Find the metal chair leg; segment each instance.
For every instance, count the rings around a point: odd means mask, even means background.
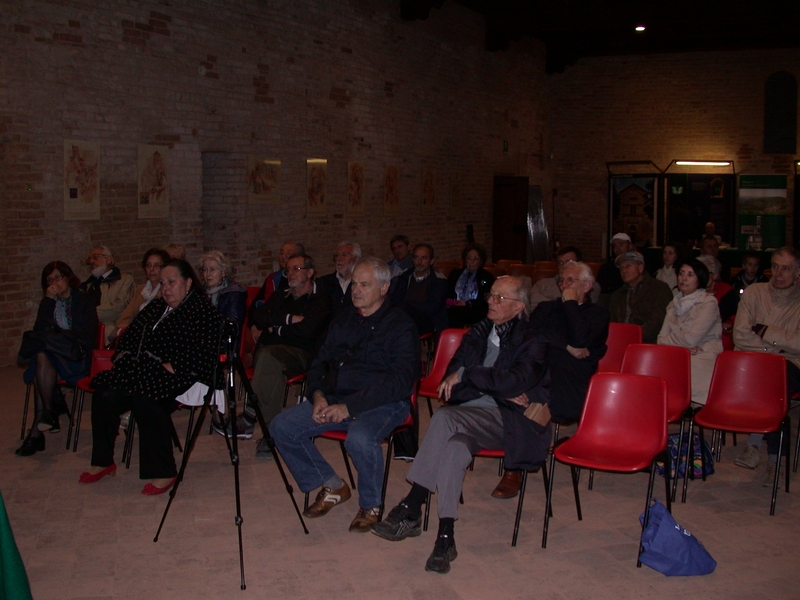
[[[644,513],[644,518],[642,526],[642,532],[640,535],[640,542],[637,557],[637,568],[641,567],[641,562],[640,557],[644,549],[642,541],[643,534],[647,526],[649,519],[654,481],[655,471],[656,473],[655,465],[655,461],[652,462],[647,495],[647,500]]]
[[[516,546],[518,535],[526,486],[527,476],[527,471],[523,470],[522,480],[519,495],[518,505],[517,509],[513,534],[512,539],[512,547]]]
[[[21,441],[25,439],[26,431],[26,427],[31,391],[33,384],[29,382],[26,386],[26,391],[23,411],[22,420],[22,424],[20,437]]]

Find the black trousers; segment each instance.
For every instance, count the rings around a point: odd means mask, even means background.
[[[107,467],[114,463],[114,448],[120,424],[120,415],[131,410],[139,430],[140,479],[172,478],[178,474],[173,454],[171,413],[176,409],[175,399],[155,400],[140,394],[131,394],[118,390],[102,388],[96,390],[92,399],[92,430],[93,444],[91,466]]]
[[[800,391],[800,369],[788,360],[786,360],[787,382],[787,396],[790,401],[794,395]],[[778,455],[779,451],[780,431],[765,434],[763,439],[767,444],[768,454],[773,455]],[[790,436],[784,436],[784,441],[781,456],[789,456]]]

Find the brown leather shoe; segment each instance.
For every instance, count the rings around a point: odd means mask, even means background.
[[[351,491],[347,483],[343,483],[342,487],[334,490],[330,488],[323,486],[317,496],[314,503],[309,506],[302,514],[308,518],[316,518],[321,517],[328,513],[333,507],[350,499],[351,495]]]
[[[380,511],[380,507],[376,507],[371,509],[366,509],[360,508],[356,516],[349,527],[349,532],[365,533],[371,531],[372,526],[377,523]]]
[[[517,496],[520,490],[522,479],[522,471],[513,471],[505,470],[501,480],[491,494],[492,497],[502,499],[509,499]]]

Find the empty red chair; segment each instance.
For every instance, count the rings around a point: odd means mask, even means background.
[[[770,433],[780,430],[780,448],[782,448],[784,435],[789,435],[787,387],[785,359],[780,355],[750,352],[726,351],[718,355],[713,373],[706,405],[695,414],[695,421],[700,428],[701,439],[704,428],[745,433]],[[771,502],[770,515],[774,515],[780,471],[778,467],[775,475]],[[786,477],[786,491],[789,492],[789,470],[787,456]]]
[[[600,361],[598,367],[598,373],[616,373],[620,372],[625,351],[628,345],[633,344],[641,344],[642,340],[642,328],[638,325],[615,323],[610,323],[607,341],[607,352]]]
[[[437,344],[432,367],[429,374],[421,379],[418,394],[427,398],[430,416],[434,415],[433,414],[431,398],[439,398],[437,388],[444,378],[447,367],[456,351],[459,347],[464,336],[468,330],[462,329],[445,329],[441,334]]]
[[[554,456],[557,461],[571,466],[574,491],[579,520],[582,520],[576,467],[626,473],[632,473],[651,467],[646,500],[644,526],[647,525],[654,481],[656,458],[666,450],[667,436],[667,383],[660,378],[622,373],[599,373],[592,378],[579,425],[574,436],[554,448]],[[546,546],[552,495],[554,471],[551,467],[544,521],[542,547]],[[671,509],[669,471],[666,471],[666,505]],[[642,549],[640,540],[639,555]]]

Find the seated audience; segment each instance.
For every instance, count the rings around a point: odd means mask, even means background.
[[[91,268],[91,276],[80,284],[80,289],[88,295],[95,303],[98,318],[105,326],[105,341],[107,345],[110,337],[116,333],[116,321],[129,303],[134,293],[135,283],[131,275],[121,273],[118,267],[114,266],[114,259],[110,250],[105,246],[100,245],[92,248],[85,264]]]
[[[615,261],[618,256],[631,252],[635,252],[636,248],[633,244],[629,235],[621,232],[614,235],[611,240],[611,247],[612,251],[606,262],[602,264],[598,272],[597,281],[601,288],[601,294],[599,301],[602,306],[607,307],[611,294],[623,286],[623,282],[620,276],[620,273]]]
[[[171,258],[161,269],[161,298],[154,299],[140,312],[119,340],[111,370],[101,372],[91,381],[95,391],[92,398],[92,433],[93,445],[90,469],[80,475],[80,483],[95,483],[107,475],[115,475],[114,448],[122,413],[131,411],[137,422],[140,466],[140,479],[152,480],[141,489],[143,495],[156,495],[168,491],[175,482],[177,472],[173,454],[171,413],[177,408],[176,398],[197,386],[211,386],[218,361],[222,319],[208,300],[194,271],[186,261]]]
[[[488,308],[485,296],[490,290],[495,279],[493,275],[482,268],[488,258],[486,250],[481,244],[473,243],[466,246],[462,252],[463,269],[453,269],[448,278],[448,297],[446,301],[448,321],[448,326],[458,328],[472,325],[485,318]]]
[[[426,571],[447,573],[457,554],[454,538],[454,528],[465,473],[475,453],[484,448],[505,450],[505,465],[512,469],[536,469],[545,460],[550,442],[548,407],[548,378],[545,358],[547,343],[544,337],[528,329],[526,321],[530,307],[530,284],[528,279],[504,276],[496,279],[491,291],[487,317],[468,332],[447,368],[447,374],[439,387],[439,394],[448,404],[435,412],[407,478],[412,484],[411,490],[383,521],[374,525],[371,531],[383,538],[396,541],[421,534],[421,507],[431,492],[438,492],[437,504],[439,527],[433,550],[426,563]]]
[[[302,492],[309,492],[321,486],[315,501],[302,513],[309,518],[322,517],[336,505],[351,498],[351,490],[322,456],[313,441],[314,437],[326,431],[348,431],[345,446],[358,472],[359,511],[349,527],[351,532],[368,532],[377,521],[380,512],[384,460],[380,442],[409,416],[411,394],[419,377],[420,346],[414,322],[399,308],[392,306],[387,296],[390,283],[390,271],[387,264],[379,259],[369,258],[357,262],[353,274],[353,306],[342,311],[333,321],[323,344],[308,372],[308,389],[310,402],[303,402],[275,417],[269,430]]]
[[[390,247],[394,258],[388,262],[391,272],[393,278],[413,267],[413,261],[411,257],[411,249],[408,236],[397,234],[391,238]]]
[[[144,271],[146,279],[145,283],[136,288],[132,298],[115,323],[116,329],[115,333],[108,338],[113,342],[120,330],[127,327],[144,307],[153,299],[160,297],[160,273],[162,266],[171,258],[166,251],[156,248],[151,248],[145,252],[141,265]]]
[[[532,308],[535,309],[540,303],[560,298],[562,294],[559,283],[560,276],[564,266],[571,262],[580,262],[582,259],[582,255],[579,249],[574,246],[564,246],[557,251],[556,256],[559,273],[556,277],[541,279],[534,284],[532,290]],[[594,281],[590,294],[591,301],[596,304],[599,298],[601,289],[598,283]]]
[[[401,308],[411,316],[415,323],[420,335],[432,332],[439,333],[448,327],[446,306],[447,290],[447,280],[438,277],[433,268],[435,257],[432,245],[423,242],[414,246],[412,252],[413,267],[392,280],[391,299],[393,304]]]
[[[202,269],[202,275],[204,279],[204,289],[212,304],[216,307],[223,319],[229,319],[235,322],[237,326],[237,331],[241,331],[244,325],[246,314],[247,291],[243,286],[233,281],[229,273],[230,267],[228,260],[223,253],[217,250],[213,250],[204,254],[201,259]]]
[[[644,269],[644,258],[640,252],[629,252],[617,257],[617,263],[624,285],[611,295],[609,310],[611,322],[634,324],[642,326],[642,343],[656,343],[658,334],[662,326],[668,304],[672,301],[673,295],[668,285],[651,277]]]
[[[334,256],[335,271],[318,279],[317,284],[325,290],[331,300],[333,316],[335,316],[352,305],[351,284],[353,268],[357,261],[361,259],[361,249],[359,244],[351,242],[341,242],[338,247]]]
[[[691,369],[692,403],[700,405],[705,405],[717,355],[722,352],[722,333],[719,309],[713,297],[706,289],[710,275],[703,260],[687,259],[678,264],[678,293],[668,306],[663,324],[657,340],[658,344],[684,347],[691,351]]]
[[[35,413],[31,428],[21,446],[15,451],[18,456],[28,456],[45,449],[44,431],[56,432],[60,430],[59,415],[69,412],[58,385],[59,378],[73,386],[88,373],[92,350],[95,344],[98,322],[94,302],[78,289],[80,281],[68,265],[60,261],[47,263],[41,274],[41,285],[44,296],[40,302],[33,330],[42,334],[42,346],[31,356],[23,357],[30,362],[23,376],[24,382],[33,384]],[[74,356],[68,357],[46,347],[44,337],[59,336],[70,339],[72,348],[66,347]]]
[[[663,266],[655,272],[655,279],[662,281],[667,284],[674,293],[676,293],[677,279],[677,275],[674,267],[681,262],[682,258],[680,254],[680,247],[674,243],[670,243],[663,246],[662,254]]]
[[[720,306],[721,317],[723,321],[723,329],[728,323],[732,328],[732,322],[731,317],[735,316],[741,295],[747,287],[755,283],[764,283],[770,280],[761,272],[759,255],[754,252],[748,252],[743,255],[742,269],[734,278],[732,282],[732,289],[727,292],[719,302]]]
[[[700,247],[701,253],[700,257],[705,256],[712,256],[714,259],[719,260],[719,253],[720,243],[716,236],[712,235],[707,235],[702,238]],[[730,279],[730,269],[727,267],[721,266],[721,270],[717,280],[727,283]]]

